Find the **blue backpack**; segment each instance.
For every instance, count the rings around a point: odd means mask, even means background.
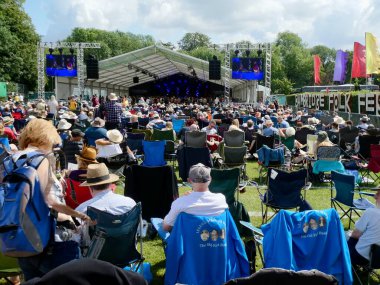
[[[0,237],[3,255],[14,257],[26,257],[36,255],[42,253],[49,243],[54,233],[55,225],[55,220],[52,215],[48,206],[45,201],[38,176],[37,169],[46,156],[39,152],[33,152],[23,155],[14,162],[11,155],[4,160],[5,176],[0,188]]]

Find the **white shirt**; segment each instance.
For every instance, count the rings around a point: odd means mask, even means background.
[[[58,102],[56,101],[48,101],[47,106],[48,104],[49,112],[50,113],[55,114],[56,116],[58,107]]]
[[[211,193],[209,190],[204,192],[192,192],[188,195],[183,196],[175,200],[171,205],[171,209],[164,219],[164,223],[168,225],[174,226],[175,221],[178,215],[182,212],[195,215],[206,216],[216,216],[222,214],[228,207],[224,195],[220,193]]]
[[[115,215],[120,215],[125,213],[132,209],[136,204],[134,200],[128,197],[113,193],[111,190],[105,190],[100,192],[90,200],[84,202],[77,207],[76,210],[83,213],[87,213],[87,207],[90,206],[105,212]]]
[[[354,227],[362,233],[355,248],[356,248],[357,252],[364,257],[369,260],[370,247],[372,244],[376,244],[380,245],[380,208],[371,208],[366,210],[360,219],[356,223]]]

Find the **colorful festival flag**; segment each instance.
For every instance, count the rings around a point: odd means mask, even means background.
[[[345,52],[341,50],[338,50],[336,54],[335,64],[333,81],[343,83],[345,79],[346,67],[348,59],[348,53]]]
[[[320,72],[321,60],[319,56],[317,55],[313,55],[314,63],[314,83],[318,85],[319,84],[321,84],[320,76]]]
[[[364,46],[358,42],[354,42],[354,48],[352,64],[351,78],[365,78],[367,77],[366,72],[366,50],[365,46]]]
[[[366,74],[380,74],[380,59],[377,38],[370,33],[366,32],[365,34],[366,44]]]

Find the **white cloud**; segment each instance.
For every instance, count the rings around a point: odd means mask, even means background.
[[[46,13],[48,18],[45,40],[51,41],[61,39],[70,34],[72,27],[92,27],[102,29],[128,31],[135,33],[150,34],[157,40],[178,42],[186,32],[200,32],[210,36],[213,42],[217,43],[234,42],[240,40],[249,40],[254,42],[273,41],[279,32],[287,30],[299,34],[309,46],[320,44],[335,48],[352,49],[353,41],[364,42],[364,32],[369,31],[380,37],[380,12],[378,0],[318,0],[250,0],[235,1],[217,0],[112,0],[68,0],[64,1],[52,0],[42,13]]]

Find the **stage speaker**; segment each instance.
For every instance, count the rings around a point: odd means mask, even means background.
[[[221,78],[221,62],[220,60],[216,60],[214,59],[209,61],[209,79],[212,80],[220,80]]]
[[[133,76],[133,83],[139,83],[139,77],[135,76],[134,78]]]
[[[87,80],[88,79],[99,79],[99,66],[98,61],[95,57],[91,56],[86,60]]]

